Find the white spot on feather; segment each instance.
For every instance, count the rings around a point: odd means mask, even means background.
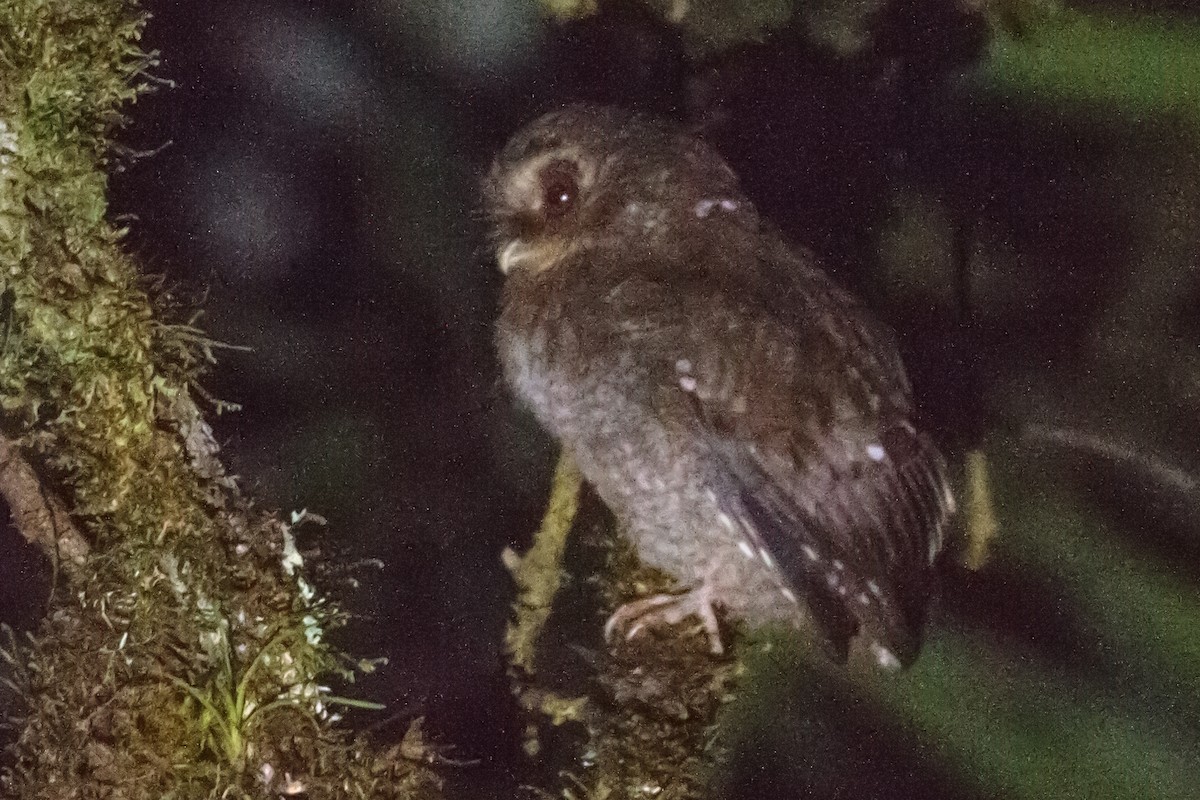
[[[877,597],[881,597],[881,591],[879,585],[873,580],[868,580],[866,584],[868,589],[871,593]]]
[[[878,443],[872,443],[867,446],[866,450],[867,454],[873,461],[878,462],[882,461],[886,456],[886,452],[883,446]]]
[[[789,601],[793,603],[797,602],[797,599],[795,595],[791,590],[787,588],[782,588],[781,592],[785,598]]]
[[[692,369],[692,364],[689,359],[683,358],[679,358],[675,363],[676,370],[681,373],[690,373]]]
[[[718,208],[723,211],[732,213],[740,208],[740,203],[730,198],[706,198],[697,202],[694,208],[695,217],[702,219],[707,218],[714,210]]]
[[[738,541],[738,547],[747,559],[754,559],[754,551],[752,546],[745,540]]]
[[[765,549],[759,549],[759,554],[762,560],[768,568],[775,569],[775,563],[770,553]]]
[[[807,545],[802,546],[803,553],[807,559],[814,562],[819,560],[819,555],[815,549]]]
[[[876,658],[878,665],[883,668],[892,671],[899,669],[901,665],[899,661],[891,651],[881,645],[876,643],[871,646],[871,649]]]
[[[697,381],[689,375],[685,375],[679,378],[679,386],[685,391],[690,393],[695,391],[697,387]]]

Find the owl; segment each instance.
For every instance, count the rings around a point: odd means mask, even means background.
[[[752,627],[774,621],[796,626],[839,661],[859,651],[884,669],[908,665],[917,653],[946,523],[954,508],[941,456],[930,438],[915,427],[911,391],[892,332],[758,215],[728,164],[709,146],[664,120],[610,107],[573,106],[544,115],[517,132],[497,156],[483,187],[504,286],[495,338],[503,373],[513,392],[567,451],[628,534],[641,561],[675,577],[680,591],[637,599],[617,609],[605,627],[609,638],[695,617],[718,654],[722,648],[718,612]]]

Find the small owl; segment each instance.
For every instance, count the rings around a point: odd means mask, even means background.
[[[546,429],[559,440],[629,534],[642,561],[677,578],[682,591],[635,600],[616,610],[605,632],[633,636],[651,624],[679,622],[693,615],[702,623],[715,652],[722,650],[715,608],[750,625],[779,621],[796,625],[839,659],[860,651],[886,669],[906,665],[915,657],[947,518],[954,508],[941,457],[930,439],[914,427],[911,392],[892,332],[762,219],[740,189],[734,172],[714,150],[665,121],[613,108],[575,105],[539,118],[516,134],[497,157],[484,188],[504,285],[496,341],[507,383]]]

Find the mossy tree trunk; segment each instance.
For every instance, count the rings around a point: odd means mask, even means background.
[[[337,699],[322,685],[349,663],[325,643],[324,633],[339,617],[304,580],[289,523],[253,509],[221,466],[217,446],[196,399],[205,395],[196,382],[212,358],[212,343],[187,325],[169,324],[170,299],[140,273],[106,214],[106,170],[114,159],[110,136],[141,91],[153,60],[137,46],[145,18],[133,3],[116,0],[0,0],[0,461],[0,490],[21,533],[42,547],[62,566],[41,631],[6,650],[7,676],[23,693],[1,793],[18,797],[196,798],[299,791],[322,797],[427,797],[436,794],[433,777],[397,754],[377,755],[335,728]]]

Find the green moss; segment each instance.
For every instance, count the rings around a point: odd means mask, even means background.
[[[288,524],[252,509],[220,465],[217,446],[194,398],[206,396],[197,383],[212,360],[212,344],[192,327],[170,323],[171,308],[121,249],[121,234],[106,220],[105,169],[111,160],[109,138],[122,121],[121,112],[144,88],[143,74],[155,61],[137,47],[144,18],[133,3],[76,0],[0,0],[0,287],[12,301],[0,363],[0,425],[43,465],[47,489],[63,496],[92,543],[92,556],[53,599],[50,614],[30,645],[10,654],[11,670],[25,700],[3,785],[5,795],[27,797],[195,798],[249,796],[300,784],[317,797],[436,797],[436,777],[401,753],[376,753],[335,726],[338,701],[323,684],[350,673],[348,660],[327,644],[326,632],[342,620],[305,582]]]

